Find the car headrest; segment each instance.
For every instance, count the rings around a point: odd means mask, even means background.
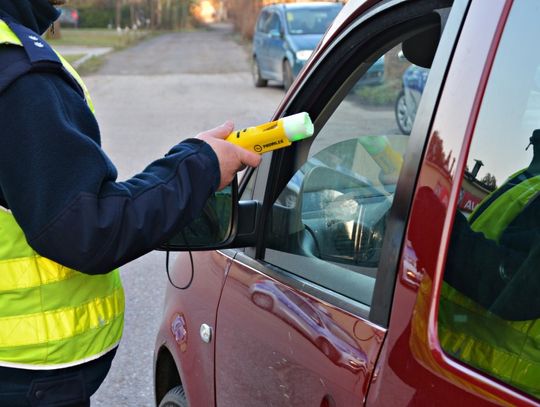
[[[436,50],[438,46],[441,34],[441,29],[440,25],[434,25],[406,40],[402,44],[402,50],[403,54],[407,60],[416,65],[425,68],[430,68],[435,55]]]

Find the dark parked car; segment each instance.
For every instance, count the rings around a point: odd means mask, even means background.
[[[254,32],[252,56],[252,71],[254,84],[258,87],[266,86],[268,80],[273,80],[283,83],[285,90],[289,88],[292,82],[311,55],[328,27],[342,7],[342,3],[318,2],[312,3],[297,3],[277,4],[265,7],[261,11],[256,24]]]
[[[338,15],[277,110],[275,118],[306,111],[314,121],[315,136],[264,156],[261,166],[210,199],[202,215],[165,245],[166,249],[182,251],[171,269],[163,316],[155,346],[155,402],[162,406],[456,406],[538,406],[540,402],[540,307],[539,297],[540,231],[537,199],[540,188],[540,122],[537,42],[540,37],[540,9],[536,0],[350,0]],[[372,66],[383,57],[385,70],[381,90],[397,92],[408,63],[410,75],[420,72],[423,85],[406,135],[396,125],[394,105],[375,106],[357,96],[358,85]],[[510,184],[501,185],[510,174],[515,174]]]

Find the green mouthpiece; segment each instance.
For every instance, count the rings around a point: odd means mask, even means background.
[[[291,142],[295,142],[312,136],[314,132],[314,126],[307,112],[300,113],[282,118],[283,124],[287,137]]]

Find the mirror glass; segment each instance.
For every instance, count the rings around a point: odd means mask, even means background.
[[[237,181],[235,180],[232,184],[224,189],[213,194],[208,200],[201,214],[189,224],[186,226],[161,248],[165,250],[184,251],[197,249],[202,250],[216,249],[225,244],[229,239],[233,226],[233,219],[234,209],[233,202],[237,202]]]

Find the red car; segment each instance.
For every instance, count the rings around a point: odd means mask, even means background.
[[[181,251],[170,273],[163,317],[155,348],[155,396],[159,406],[416,406],[539,405],[540,399],[540,199],[540,71],[540,55],[536,50],[540,33],[540,6],[536,0],[350,0],[340,13],[278,108],[275,118],[307,111],[315,124],[315,136],[264,156],[261,166],[209,200],[203,215],[165,245],[169,251]],[[393,106],[402,88],[403,72],[413,64],[429,71],[410,135],[403,135],[396,123]],[[380,57],[384,60],[384,80],[375,86],[362,86],[362,77]]]

